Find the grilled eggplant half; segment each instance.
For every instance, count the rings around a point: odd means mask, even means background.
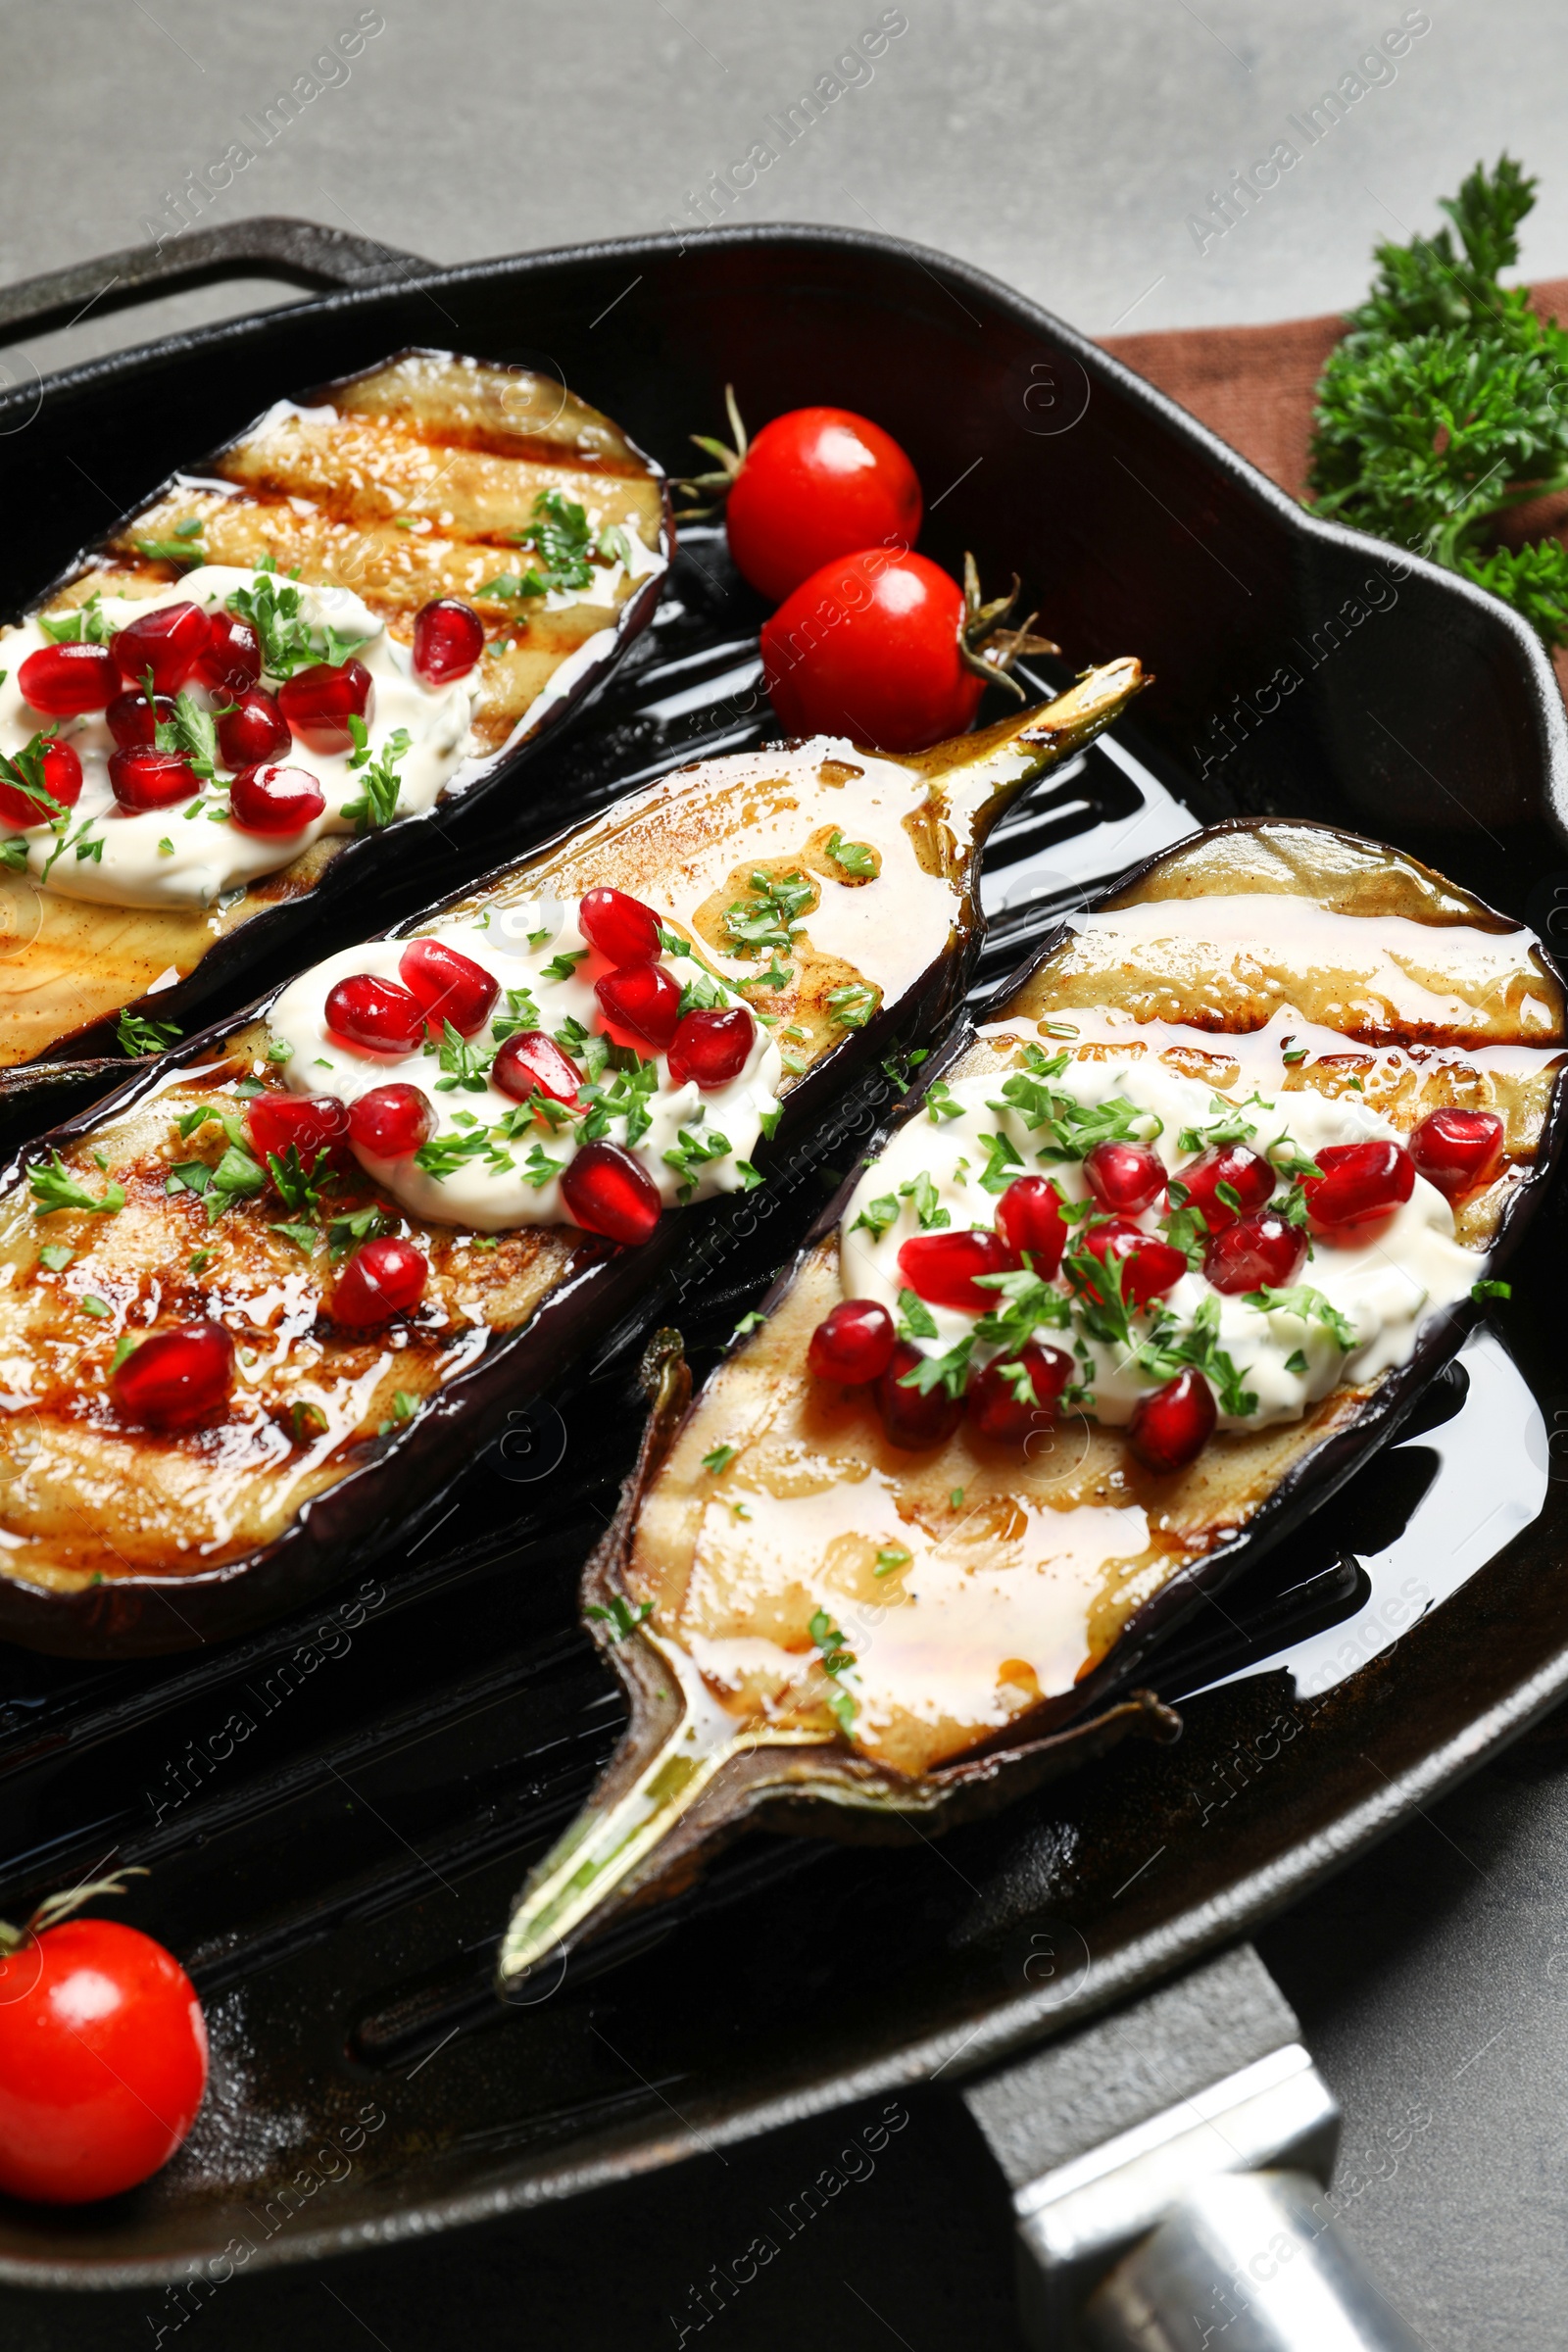
[[[1342,1482],[1392,1431],[1463,1336],[1542,1189],[1559,1139],[1568,1043],[1562,983],[1534,936],[1397,851],[1311,823],[1223,825],[1158,858],[1094,911],[1073,918],[977,1025],[960,1027],[695,1403],[672,1334],[652,1365],[658,1393],[639,1466],[584,1583],[589,1618],[631,1694],[628,1739],[589,1806],[523,1890],[503,1953],[504,1986],[634,1901],[687,1878],[710,1846],[754,1818],[833,1836],[923,1834],[1010,1797],[1132,1731],[1170,1739],[1180,1723],[1141,1683],[1158,1639]]]
[[[307,928],[321,896],[412,871],[430,825],[466,795],[492,790],[535,742],[587,695],[652,613],[673,546],[663,475],[612,421],[546,377],[451,354],[410,350],[368,372],[275,406],[234,441],[180,475],[74,566],[29,617],[0,639],[0,1094],[47,1092],[60,1073],[21,1067],[113,1053],[121,1009],[133,1013],[132,1046],[192,1007],[289,932]],[[323,790],[325,809],[297,823],[228,793],[230,775],[252,761],[306,762]],[[217,618],[224,643],[185,661],[175,632],[162,645],[145,640],[149,612],[183,603]],[[183,776],[164,760],[116,782],[110,759],[137,737],[136,700],[153,748],[184,756]],[[66,782],[27,763],[50,727],[79,772]],[[116,665],[112,638],[138,619],[137,653]],[[313,710],[303,670],[327,663],[324,704]],[[343,679],[369,677],[369,710],[343,699]],[[357,758],[345,712],[369,721]],[[107,709],[94,669],[129,702]],[[146,709],[144,651],[162,701]],[[417,615],[434,605],[447,611],[416,639]]]
[[[400,1528],[524,1403],[650,1291],[685,1245],[687,1200],[758,1185],[837,1083],[886,1053],[895,1036],[935,1038],[961,998],[979,937],[974,862],[990,823],[1027,782],[1106,726],[1144,682],[1136,662],[1120,662],[992,729],[897,760],[821,739],[684,767],[386,938],[335,956],[249,1011],[208,1031],[33,1148],[0,1179],[0,1633],[73,1655],[173,1649],[250,1626],[347,1572],[356,1553]]]

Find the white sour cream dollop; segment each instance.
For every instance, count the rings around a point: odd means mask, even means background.
[[[1486,1271],[1486,1256],[1457,1244],[1450,1203],[1418,1173],[1411,1199],[1387,1218],[1333,1240],[1317,1234],[1292,1288],[1310,1288],[1348,1325],[1354,1345],[1343,1349],[1331,1323],[1316,1312],[1265,1311],[1240,1296],[1217,1293],[1199,1271],[1189,1271],[1146,1313],[1131,1318],[1134,1344],[1148,1337],[1152,1312],[1167,1315],[1185,1332],[1205,1300],[1218,1301],[1218,1346],[1232,1360],[1256,1407],[1246,1414],[1226,1410],[1217,1388],[1221,1429],[1256,1428],[1295,1420],[1334,1388],[1361,1383],[1408,1360],[1426,1316],[1465,1297]],[[1071,1203],[1089,1197],[1081,1161],[1041,1158],[1042,1137],[1001,1094],[1006,1070],[954,1080],[946,1100],[961,1107],[953,1117],[920,1113],[899,1130],[861,1177],[840,1231],[843,1295],[878,1300],[897,1318],[905,1283],[897,1262],[902,1245],[922,1231],[993,1228],[999,1195],[979,1183],[1000,1135],[1018,1154],[1006,1175],[1047,1174]],[[1144,1135],[1170,1172],[1196,1155],[1178,1143],[1183,1130],[1212,1128],[1233,1104],[1255,1130],[1247,1147],[1262,1154],[1310,1158],[1326,1147],[1403,1137],[1386,1119],[1348,1093],[1331,1099],[1308,1089],[1269,1096],[1266,1087],[1221,1093],[1142,1054],[1070,1061],[1052,1086],[1090,1107],[1119,1096],[1152,1115]],[[1138,1364],[1131,1349],[1086,1333],[1076,1313],[1069,1331],[1041,1324],[1033,1336],[1042,1344],[1077,1353],[1076,1382],[1093,1395],[1090,1409],[1102,1423],[1122,1424],[1162,1379]],[[938,1334],[920,1344],[939,1354],[974,1332],[973,1315],[932,1304]],[[880,1234],[858,1220],[891,1195],[899,1212]],[[1152,1235],[1160,1232],[1162,1198],[1134,1221]],[[913,1188],[924,1173],[936,1190],[921,1194],[930,1223],[922,1228]],[[1000,1350],[980,1345],[970,1359],[977,1367]]]
[[[391,1083],[414,1084],[428,1096],[439,1120],[430,1156],[449,1163],[436,1173],[412,1155],[386,1161],[354,1147],[365,1170],[413,1216],[486,1232],[572,1223],[559,1181],[576,1147],[577,1117],[556,1128],[523,1118],[515,1100],[499,1089],[488,1072],[466,1078],[421,1048],[404,1055],[368,1054],[327,1028],[326,1000],[338,981],[360,973],[397,982],[408,940],[372,941],[329,957],[284,989],[268,1017],[273,1036],[291,1049],[284,1072],[291,1090],[352,1101]],[[636,1049],[644,1062],[657,1059],[658,1083],[641,1101],[649,1118],[644,1129],[637,1108],[610,1115],[602,1141],[625,1147],[654,1182],[665,1206],[748,1188],[753,1150],[776,1119],[783,1063],[769,1029],[753,1016],[754,1034],[748,1058],[736,1077],[710,1091],[672,1081],[666,1058],[645,1044]],[[500,993],[487,1025],[467,1042],[473,1058],[493,1061],[496,1023],[541,1028],[585,1067],[597,1051],[578,1043],[571,1028],[603,1041],[605,1024],[594,983],[612,968],[578,929],[576,901],[542,900],[437,926],[420,935],[461,951],[499,982]],[[663,956],[660,961],[685,986],[701,969],[691,958]],[[459,1159],[450,1148],[483,1135],[484,1151]],[[709,990],[729,1005],[745,1001],[708,976]],[[613,1087],[616,1073],[607,1066],[598,1083]],[[578,956],[564,977],[556,961]]]
[[[84,772],[81,792],[62,835],[49,823],[25,829],[27,869],[36,883],[66,897],[135,907],[201,906],[291,862],[322,833],[355,833],[358,819],[345,811],[366,789],[351,753],[323,754],[295,741],[277,763],[306,769],[318,780],[327,804],[321,816],[287,836],[247,833],[227,815],[226,770],[198,796],[153,811],[133,812],[119,808],[110,785],[108,761],[116,747],[102,711],[59,721],[57,732],[76,752]],[[374,691],[368,721],[368,753],[377,760],[399,729],[411,739],[397,763],[399,794],[392,821],[428,809],[466,754],[478,674],[432,689],[413,673],[411,654],[354,592],[223,565],[201,565],[148,599],[103,598],[98,608],[109,629],[118,629],[159,608],[189,602],[215,612],[239,589],[254,592],[263,579],[298,595],[297,620],[320,639],[329,626],[340,641],[358,639],[352,655],[370,672]],[[24,703],[19,678],[24,661],[53,640],[34,617],[0,638],[0,752],[13,755],[48,722]],[[192,681],[186,690],[207,710],[229,700]],[[274,692],[278,681],[264,671],[261,686]]]

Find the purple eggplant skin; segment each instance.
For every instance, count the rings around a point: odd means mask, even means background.
[[[1409,1363],[1383,1374],[1348,1421],[1314,1443],[1280,1479],[1241,1531],[1178,1571],[1132,1614],[1100,1663],[1064,1693],[1047,1698],[994,1736],[917,1777],[906,1776],[837,1740],[771,1746],[761,1741],[731,1758],[639,1863],[551,1942],[531,1928],[543,1883],[571,1871],[572,1830],[525,1888],[500,1974],[503,1993],[547,1952],[593,1936],[625,1909],[654,1903],[688,1881],[717,1846],[750,1826],[872,1842],[911,1841],[1006,1803],[1131,1735],[1166,1742],[1181,1737],[1180,1715],[1154,1695],[1161,1650],[1192,1613],[1300,1523],[1391,1440],[1476,1323],[1482,1309],[1470,1297],[1426,1320]],[[591,1799],[590,1815],[605,1816],[635,1788],[672,1741],[684,1716],[665,1655],[642,1639],[619,1636],[614,1605],[639,1596],[626,1583],[641,1511],[695,1405],[677,1333],[669,1332],[651,1347],[643,1374],[652,1408],[641,1453],[612,1523],[585,1567],[583,1592],[588,1625],[626,1689],[631,1713],[624,1741]],[[972,1015],[965,1015],[922,1068],[760,1303],[764,1319],[784,1304],[815,1253],[835,1239],[863,1170],[975,1043],[979,1024],[1002,1019],[1072,934],[1065,922]],[[1507,1266],[1550,1183],[1568,1127],[1568,1058],[1564,1054],[1533,1164],[1505,1200],[1489,1252],[1488,1276]],[[1120,880],[1102,906],[1135,900],[1146,877],[1196,851],[1268,831],[1271,820],[1235,820],[1161,853]],[[1291,831],[1378,856],[1384,847],[1335,828],[1292,821]],[[1450,891],[1483,927],[1513,927],[1483,901]],[[1538,942],[1534,950],[1545,978],[1562,991],[1563,976]],[[732,1342],[730,1357],[760,1342],[761,1333]]]
[[[405,1428],[358,1443],[345,1475],[303,1506],[276,1539],[223,1564],[186,1574],[119,1573],[74,1591],[45,1591],[14,1574],[0,1574],[0,1637],[60,1655],[112,1657],[160,1654],[233,1636],[306,1602],[407,1529],[523,1405],[549,1390],[607,1333],[631,1315],[702,1241],[706,1209],[667,1213],[650,1242],[634,1250],[580,1236],[564,1278],[525,1323],[496,1339],[467,1370],[456,1374]],[[956,772],[992,762],[972,788],[962,823],[923,827],[933,839],[940,832],[950,910],[919,974],[862,1027],[846,1031],[789,1092],[775,1142],[759,1152],[765,1178],[819,1161],[824,1112],[858,1074],[870,1084],[839,1112],[845,1137],[865,1131],[885,1094],[876,1064],[900,1038],[937,1039],[961,1004],[983,930],[975,885],[978,844],[995,818],[1031,778],[1102,730],[1147,682],[1136,662],[1110,665],[1058,700],[898,765],[921,768],[929,789],[922,810],[951,817],[960,805]],[[393,929],[392,938],[416,932],[542,867],[561,872],[573,856],[591,860],[593,839],[632,828],[640,809],[663,798],[662,826],[673,822],[671,793],[696,813],[702,777],[740,763],[719,761],[667,778]],[[220,1061],[267,1013],[270,996],[143,1065],[115,1095],[27,1147],[0,1175],[0,1194],[9,1193],[29,1166],[131,1108],[184,1068]],[[740,1214],[755,1213],[764,1192],[738,1198]]]
[[[176,1027],[247,973],[264,967],[357,892],[411,886],[456,812],[476,808],[515,782],[538,746],[590,701],[654,615],[676,549],[669,487],[662,468],[608,419],[597,418],[608,442],[659,487],[659,567],[616,609],[610,646],[536,716],[525,737],[514,730],[502,748],[479,755],[488,764],[426,810],[402,819],[392,828],[337,842],[325,863],[302,876],[286,868],[252,885],[248,894],[260,909],[221,933],[183,979],[152,996],[137,994],[123,1009]],[[115,1014],[66,1029],[39,1053],[0,1068],[0,1115],[11,1111],[10,1133],[64,1095],[79,1102],[83,1088],[110,1081],[124,1069]],[[132,524],[182,494],[182,474],[211,474],[253,434],[260,417],[225,444],[187,464],[117,522],[100,542],[77,553],[28,609],[47,607],[91,568],[168,572],[169,566],[137,556]],[[302,396],[302,406],[319,403],[409,363],[449,361],[454,355],[411,348]],[[562,392],[573,415],[595,419],[598,414]],[[532,455],[548,454],[542,437]]]

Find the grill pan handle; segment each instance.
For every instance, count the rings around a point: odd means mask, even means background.
[[[1250,1945],[1211,1960],[967,2088],[963,2097],[1013,2191],[1023,2332],[1038,2352],[1418,2352],[1420,2340],[1376,2282],[1339,2225],[1329,2187],[1338,2146],[1340,2111],[1300,2041],[1298,2021]]]
[[[258,216],[220,225],[188,228],[156,241],[28,278],[0,290],[0,341],[68,324],[89,308],[112,311],[144,300],[176,285],[193,285],[240,275],[266,274],[315,288],[372,288],[430,270],[437,266],[410,253],[309,220],[281,216]]]

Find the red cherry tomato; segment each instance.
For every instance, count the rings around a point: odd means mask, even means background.
[[[966,730],[974,717],[986,687],[960,660],[959,631],[965,615],[962,591],[947,573],[922,556],[870,548],[824,565],[802,584],[761,628],[760,643],[765,679],[778,720],[791,735],[835,734],[890,752],[914,752]]]
[[[118,1922],[84,1917],[45,1929],[0,1960],[0,2190],[31,2200],[72,2205],[119,2193],[144,2180],[169,2159],[190,2131],[204,2096],[209,2062],[205,2025],[194,1988],[176,1959],[150,1936]]]
[[[50,737],[40,745],[39,769],[43,789],[60,808],[72,808],[79,798],[83,780],[79,759],[72,745]],[[22,829],[47,821],[55,812],[16,786],[0,785],[0,821]]]
[[[922,502],[919,482],[906,453],[880,426],[850,411],[814,406],[790,412],[765,424],[751,443],[727,496],[726,520],[730,551],[742,575],[771,601],[780,601],[827,562],[879,542],[912,545],[920,528]]]

